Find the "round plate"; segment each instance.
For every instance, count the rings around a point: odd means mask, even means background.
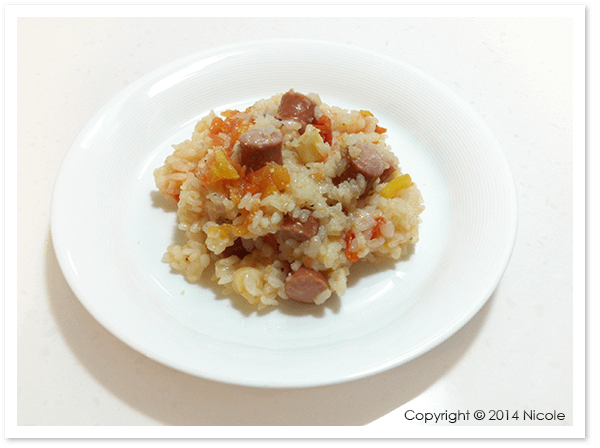
[[[53,192],[51,231],[57,258],[69,284],[87,310],[115,336],[148,357],[183,372],[223,382],[260,387],[307,387],[343,382],[371,375],[404,363],[428,351],[455,333],[479,310],[494,291],[506,267],[514,244],[517,218],[516,196],[511,173],[500,147],[480,118],[458,97],[435,80],[412,67],[382,55],[350,46],[312,41],[284,40],[253,42],[223,47],[181,59],[138,80],[112,99],[81,132],[64,159]],[[176,229],[176,209],[155,188],[153,172],[172,151],[171,145],[190,138],[195,122],[210,111],[246,107],[258,100],[292,88],[304,93],[317,92],[325,103],[346,108],[371,110],[388,132],[388,142],[399,158],[403,171],[409,173],[423,194],[426,210],[421,216],[420,241],[406,260],[374,265],[358,263],[352,269],[347,292],[319,307],[286,302],[271,310],[256,312],[240,298],[222,296],[207,276],[200,284],[191,284],[160,260],[168,245],[181,238]]]

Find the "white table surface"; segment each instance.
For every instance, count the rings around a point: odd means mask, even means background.
[[[570,18],[253,18],[22,18],[18,20],[18,156],[17,399],[18,426],[311,425],[372,425],[387,431],[416,425],[406,420],[405,411],[428,412],[491,410],[563,412],[565,420],[549,422],[499,422],[491,426],[524,425],[570,426],[574,424],[573,315],[573,204],[574,158],[573,86],[582,83],[581,77],[573,79],[573,22]],[[270,390],[221,384],[175,371],[143,356],[112,336],[85,310],[67,284],[53,250],[49,226],[52,189],[62,159],[76,135],[97,110],[131,82],[171,61],[221,44],[281,37],[317,38],[356,45],[392,56],[423,70],[451,88],[479,113],[501,143],[515,178],[519,203],[519,225],[514,253],[502,281],[482,310],[451,339],[414,361],[376,376],[338,385],[310,389]]]

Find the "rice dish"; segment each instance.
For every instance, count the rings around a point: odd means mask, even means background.
[[[206,269],[212,266],[212,280],[223,287],[224,293],[238,295],[259,309],[278,305],[281,299],[320,305],[334,294],[344,295],[352,264],[361,261],[399,260],[418,239],[419,216],[424,209],[422,196],[410,176],[402,172],[398,159],[386,142],[386,131],[369,111],[344,109],[323,103],[317,94],[304,94],[291,90],[257,102],[243,111],[227,110],[218,115],[213,111],[197,123],[190,139],[173,146],[174,151],[154,173],[157,188],[167,197],[177,202],[178,229],[185,233],[185,244],[174,244],[168,247],[162,259],[190,282],[198,282]]]

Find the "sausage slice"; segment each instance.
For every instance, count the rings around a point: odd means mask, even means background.
[[[355,146],[361,151],[356,159],[350,159],[350,166],[352,170],[363,175],[366,179],[379,177],[384,171],[387,165],[383,157],[381,156],[376,147],[364,143],[360,143]]]
[[[303,242],[309,240],[317,234],[319,226],[318,220],[314,216],[310,215],[309,216],[305,223],[287,216],[285,217],[278,232],[278,233],[284,241],[288,239],[293,239],[299,242]]]
[[[374,181],[385,173],[388,164],[375,146],[365,143],[359,143],[355,145],[360,151],[359,155],[355,159],[348,157],[348,165],[344,172],[333,180],[334,184],[337,185],[347,180],[355,178],[362,173],[367,183],[367,187],[364,192],[369,191]]]
[[[285,120],[291,120],[299,122],[302,126],[300,133],[303,133],[306,125],[314,122],[315,118],[315,113],[316,103],[307,96],[297,92],[290,90],[283,95],[278,109],[278,118]]]
[[[283,135],[278,129],[268,135],[262,129],[251,129],[242,134],[238,137],[241,147],[241,164],[247,167],[252,171],[256,171],[270,162],[282,165],[282,149]]]
[[[384,170],[380,177],[380,180],[382,183],[387,182],[391,180],[395,171],[396,171],[396,167],[392,165],[390,165],[390,167]]]
[[[286,295],[292,300],[303,303],[314,303],[316,297],[329,288],[327,279],[323,274],[318,271],[301,266],[298,270],[292,273],[288,278],[286,282],[285,289]]]

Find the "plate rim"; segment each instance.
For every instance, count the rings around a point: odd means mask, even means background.
[[[497,288],[510,262],[515,246],[518,227],[518,200],[515,181],[507,158],[495,136],[480,115],[456,93],[434,77],[416,67],[390,56],[359,46],[328,41],[309,39],[264,39],[223,45],[194,53],[172,61],[147,73],[121,90],[104,104],[88,121],[78,134],[64,156],[57,174],[52,194],[50,223],[52,244],[61,270],[70,288],[83,306],[98,323],[119,339],[143,355],[155,361],[192,375],[221,382],[245,386],[275,388],[303,388],[348,382],[380,373],[407,363],[437,347],[454,335],[482,309]],[[83,298],[87,295],[84,286],[80,284],[73,271],[74,267],[70,265],[64,254],[61,239],[55,237],[60,234],[56,205],[56,196],[60,191],[71,160],[84,139],[97,124],[100,118],[121,99],[127,97],[150,81],[184,66],[188,63],[205,59],[216,54],[221,54],[236,49],[250,50],[254,47],[259,46],[289,43],[312,45],[325,45],[352,52],[357,52],[397,65],[421,78],[448,97],[461,107],[485,134],[494,147],[496,154],[503,162],[503,169],[509,190],[510,212],[511,216],[509,232],[511,244],[504,245],[503,268],[496,273],[484,297],[478,300],[474,306],[441,335],[427,342],[421,350],[398,361],[391,361],[384,365],[350,374],[342,378],[290,384],[261,384],[212,376],[206,373],[193,372],[172,363],[168,363],[149,354],[140,351],[136,342],[130,340],[121,332],[105,322],[98,321],[93,305]]]

